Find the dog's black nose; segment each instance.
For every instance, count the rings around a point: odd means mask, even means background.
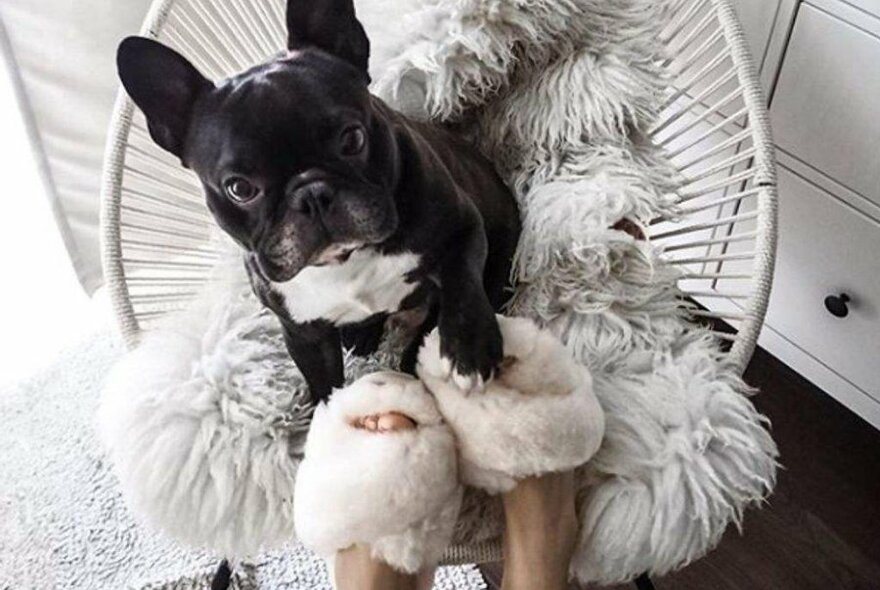
[[[318,216],[327,209],[334,197],[334,190],[325,180],[317,180],[304,185],[300,186],[293,190],[290,196],[290,206],[295,210],[314,218]]]

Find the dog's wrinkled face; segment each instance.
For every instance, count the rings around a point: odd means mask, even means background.
[[[221,227],[243,246],[253,252],[265,277],[279,282],[290,279],[306,265],[332,263],[344,259],[354,248],[385,241],[397,228],[397,216],[392,195],[393,161],[389,161],[389,134],[380,117],[370,111],[370,99],[363,81],[351,72],[351,68],[322,52],[305,49],[221,83],[197,103],[182,158],[201,176],[209,206]]]
[[[121,44],[118,59],[120,75],[128,92],[145,113],[152,137],[199,175],[206,193],[207,203],[219,225],[242,246],[254,254],[259,269],[266,279],[281,282],[293,278],[304,266],[341,263],[357,248],[386,241],[397,229],[398,219],[393,194],[398,164],[393,135],[368,93],[366,67],[369,44],[347,0],[292,0],[288,7],[289,53],[215,85],[210,83],[182,56],[153,41],[131,37]]]

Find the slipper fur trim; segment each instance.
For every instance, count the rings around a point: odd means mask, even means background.
[[[587,369],[575,361],[562,343],[551,333],[522,318],[507,318],[498,316],[499,324],[504,341],[505,361],[497,376],[487,383],[483,391],[467,394],[456,385],[447,359],[441,357],[438,331],[432,331],[419,353],[418,373],[424,384],[434,395],[441,413],[456,435],[460,452],[459,470],[464,483],[495,493],[510,491],[518,479],[553,472],[567,471],[586,463],[598,450],[604,434],[604,414],[593,391],[591,377]]]
[[[305,446],[305,458],[299,468],[294,495],[294,521],[298,537],[305,545],[325,557],[356,543],[370,544],[375,557],[404,572],[412,573],[438,562],[450,541],[459,510],[462,488],[458,481],[455,442],[451,431],[443,421],[432,398],[418,380],[404,374],[384,372],[365,376],[346,388],[336,391],[327,403],[317,406]],[[371,432],[351,425],[360,416],[394,411],[406,415],[418,423],[415,429],[387,433]]]

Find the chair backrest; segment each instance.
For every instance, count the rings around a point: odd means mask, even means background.
[[[671,17],[663,37],[670,50],[670,69],[674,74],[667,105],[651,134],[654,140],[665,148],[681,174],[682,217],[656,221],[649,236],[665,248],[664,256],[684,268],[682,291],[712,311],[697,310],[696,315],[726,321],[735,331],[719,336],[732,341],[731,358],[743,369],[751,356],[765,315],[772,278],[776,236],[776,189],[774,157],[764,100],[740,24],[729,0],[672,0]],[[205,282],[222,251],[212,238],[214,224],[205,206],[201,187],[197,179],[151,141],[144,120],[124,93],[120,92],[109,134],[102,194],[102,247],[106,281],[120,328],[129,346],[136,344],[139,334],[161,316],[185,305]],[[188,56],[206,75],[220,78],[266,59],[284,46],[283,0],[157,0],[146,20],[142,34],[162,40]]]
[[[681,174],[680,196],[681,218],[674,220],[659,220],[650,231],[652,240],[665,248],[665,258],[679,265],[686,273],[679,285],[684,292],[706,308],[694,313],[709,320],[721,320],[733,328],[733,333],[719,333],[720,337],[732,341],[731,358],[743,371],[754,351],[765,316],[773,277],[777,230],[777,201],[775,156],[765,100],[740,22],[730,0],[678,0],[663,37],[673,57],[669,69],[675,76],[666,107],[651,133],[654,141],[664,147]]]

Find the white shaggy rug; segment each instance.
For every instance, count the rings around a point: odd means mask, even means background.
[[[91,590],[118,590],[125,588],[160,590],[204,589],[219,560],[217,556],[182,548],[160,534],[148,531],[134,522],[123,502],[118,484],[95,434],[94,422],[101,386],[111,365],[122,355],[122,346],[112,334],[96,334],[62,354],[48,370],[24,382],[0,389],[0,590],[48,590],[56,588]],[[297,545],[263,555],[239,569],[233,589],[330,589],[324,563]],[[434,587],[444,589],[481,589],[486,587],[475,567],[441,568]]]

